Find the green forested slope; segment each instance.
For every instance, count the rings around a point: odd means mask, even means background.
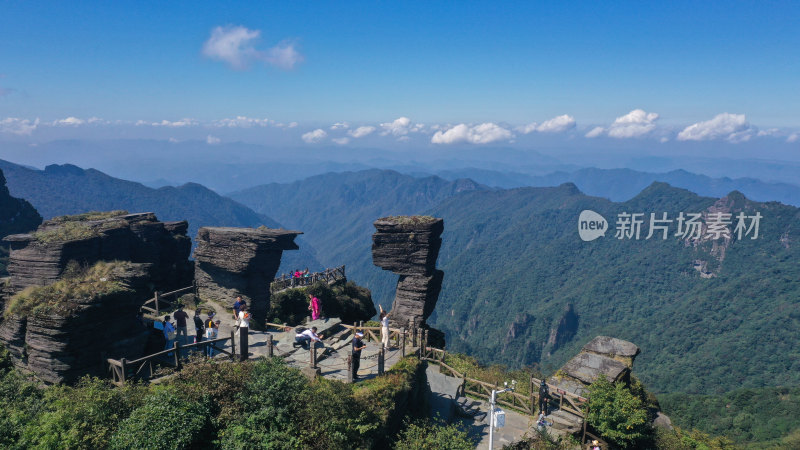
[[[554,188],[531,188],[473,193],[447,200],[432,210],[432,214],[446,219],[440,266],[445,272],[443,290],[432,323],[447,333],[448,346],[455,351],[465,351],[482,359],[514,365],[540,363],[544,371],[556,369],[596,334],[606,334],[632,341],[643,348],[634,368],[642,380],[656,392],[722,392],[739,387],[769,386],[800,383],[800,272],[797,235],[800,230],[798,209],[776,203],[752,203],[736,192],[728,196],[748,212],[759,211],[762,215],[759,240],[732,241],[721,264],[711,253],[714,244],[707,241],[696,248],[677,238],[645,240],[647,224],[639,241],[614,239],[614,222],[618,212],[669,212],[672,219],[680,212],[701,212],[714,203],[716,199],[698,197],[690,192],[656,183],[628,202],[620,203],[584,196],[572,184]],[[605,238],[583,243],[577,235],[577,218],[583,208],[603,213],[612,228]],[[692,267],[695,259],[705,260],[717,276],[705,279]],[[559,322],[570,304],[575,315],[558,329]]]

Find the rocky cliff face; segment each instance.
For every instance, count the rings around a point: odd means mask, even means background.
[[[43,287],[33,287],[19,294],[10,302],[7,314],[0,327],[0,338],[5,344],[18,368],[34,372],[41,380],[52,383],[73,382],[86,374],[103,376],[103,357],[134,359],[142,355],[149,332],[135,318],[142,301],[140,293],[146,287],[151,271],[150,265],[117,262],[111,263],[100,262],[84,273],[71,274],[56,283]]]
[[[55,218],[44,222],[34,233],[7,236],[4,241],[10,244],[9,271],[11,293],[17,293],[29,286],[45,286],[58,280],[71,260],[81,265],[90,266],[99,261],[119,260],[151,265],[151,289],[167,290],[191,284],[192,265],[188,258],[192,242],[186,234],[187,222],[159,222],[153,213],[128,214],[120,211],[109,213],[93,213]]]
[[[394,325],[410,327],[414,324],[423,325],[434,309],[440,293],[444,272],[436,269],[436,262],[442,241],[443,219],[423,216],[400,216],[382,218],[374,222],[376,231],[373,235],[372,251],[374,264],[382,269],[389,270],[400,275],[392,308],[392,321]]]
[[[0,238],[4,237],[11,234],[28,232],[35,229],[42,222],[42,218],[29,202],[16,198],[10,196],[3,173],[0,170]]]
[[[200,298],[214,299],[226,305],[233,303],[236,295],[240,295],[246,300],[255,321],[264,323],[269,308],[270,294],[269,286],[279,268],[282,252],[286,250],[295,250],[299,248],[293,239],[302,232],[278,229],[260,228],[203,227],[199,229],[196,239],[197,245],[194,254],[196,260],[195,277]]]

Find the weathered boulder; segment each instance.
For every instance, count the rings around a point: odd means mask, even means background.
[[[635,344],[620,339],[604,336],[597,336],[583,347],[580,353],[563,365],[549,381],[560,388],[578,395],[585,395],[586,387],[593,382],[600,376],[604,376],[611,382],[629,382],[634,359],[639,354],[640,350]]]
[[[122,210],[108,213],[90,213],[74,216],[59,217],[46,221],[33,233],[12,235],[5,238],[11,249],[9,258],[10,292],[17,293],[29,286],[45,286],[58,280],[71,260],[86,267],[100,261],[111,261],[116,260],[147,264],[151,267],[150,289],[170,290],[191,284],[192,264],[188,259],[191,248],[191,240],[186,234],[187,222],[162,223],[151,213],[128,214]]]
[[[247,301],[254,320],[262,323],[266,321],[270,298],[270,284],[278,270],[283,250],[295,250],[299,248],[293,239],[303,232],[262,227],[258,228],[201,227],[198,232],[196,239],[197,246],[194,252],[195,263],[195,278],[199,297],[216,300],[226,304],[232,304],[236,295],[240,295]]]
[[[591,353],[608,357],[616,360],[625,364],[628,368],[632,368],[634,359],[640,352],[639,347],[628,341],[606,336],[597,336],[582,348],[583,352]]]
[[[373,235],[372,251],[374,264],[382,269],[389,270],[400,275],[392,308],[391,322],[397,326],[423,326],[435,307],[441,288],[444,272],[436,269],[436,262],[442,241],[443,219],[424,216],[398,216],[381,218],[374,222],[376,231]]]
[[[11,299],[8,312],[0,329],[0,338],[9,349],[16,367],[35,373],[41,380],[51,383],[72,382],[87,374],[103,376],[103,357],[134,359],[141,356],[149,333],[136,319],[136,313],[141,305],[141,298],[137,291],[146,284],[151,272],[151,265],[122,262],[100,262],[83,273],[71,274],[48,286],[30,288]]]

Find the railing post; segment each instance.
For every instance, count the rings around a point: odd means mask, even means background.
[[[273,341],[273,336],[272,334],[268,334],[267,340],[268,350],[268,356],[273,358],[274,354]]]
[[[402,339],[401,356],[404,357],[406,356],[406,329],[402,327]]]
[[[155,291],[155,297],[154,295],[155,303],[155,310],[156,317],[157,319],[160,315],[160,309],[159,305],[160,301],[160,293],[159,291]]]
[[[411,340],[412,346],[415,347],[417,346],[417,331],[416,327],[411,326],[411,335],[412,333]]]
[[[198,287],[197,284],[196,280],[194,280],[192,281],[193,293],[195,298],[195,302],[198,303],[199,303]]]
[[[530,409],[531,415],[536,415],[536,408],[534,390],[534,378],[532,373],[530,376],[529,383],[530,405]]]
[[[385,351],[383,347],[380,347],[378,354],[378,361],[377,365],[378,369],[378,375],[383,375],[384,373],[385,359]]]
[[[125,357],[120,360],[121,364],[121,376],[120,383],[124,385],[126,381],[127,373],[127,361]]]
[[[176,370],[180,370],[181,368],[180,355],[180,344],[176,338],[176,340],[173,345],[174,351],[174,358],[176,369]]]
[[[231,343],[231,359],[235,361],[236,349],[235,336],[235,332],[231,331],[230,339]]]
[[[309,350],[310,357],[310,361],[309,367],[313,368],[317,368],[316,367],[317,349],[315,344],[312,340],[311,345],[311,346]]]

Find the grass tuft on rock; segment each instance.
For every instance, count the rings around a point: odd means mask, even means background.
[[[75,262],[70,262],[60,280],[48,286],[30,286],[12,297],[7,304],[5,313],[19,317],[25,317],[33,314],[46,313],[70,314],[76,310],[80,303],[86,303],[104,296],[127,291],[128,289],[118,279],[117,273],[128,268],[131,263],[122,261],[106,262],[102,261],[89,268],[84,268]]]

